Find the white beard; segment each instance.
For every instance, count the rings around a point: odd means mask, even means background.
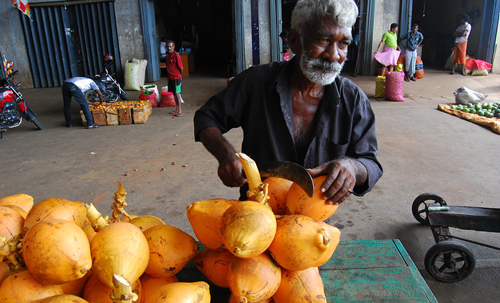
[[[316,84],[322,85],[324,86],[333,83],[336,78],[340,73],[344,65],[345,61],[341,63],[331,61],[319,58],[310,59],[309,54],[305,53],[300,57],[300,67],[303,73],[308,80]]]

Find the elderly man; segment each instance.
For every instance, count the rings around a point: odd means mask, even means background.
[[[292,27],[288,36],[291,49],[296,55],[291,61],[255,66],[243,72],[230,82],[227,89],[212,98],[194,114],[195,139],[202,142],[219,162],[218,175],[226,186],[241,187],[246,181],[242,173],[242,166],[235,155],[236,149],[221,135],[233,128],[242,127],[244,134],[241,150],[259,163],[270,161],[292,161],[305,166],[313,177],[328,175],[320,189],[327,204],[341,204],[351,193],[362,195],[371,190],[382,174],[382,168],[377,159],[377,142],[375,132],[375,119],[368,99],[361,89],[349,80],[339,76],[347,55],[348,47],[352,40],[351,29],[356,20],[358,9],[353,0],[302,0],[297,3],[292,15]],[[242,188],[242,198],[245,192]]]

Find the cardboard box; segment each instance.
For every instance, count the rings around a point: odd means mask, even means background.
[[[106,115],[107,125],[117,125],[119,124],[118,115],[118,111],[115,109],[111,109],[111,108],[106,110]]]
[[[119,124],[122,125],[127,125],[132,124],[132,108],[130,107],[126,107],[128,108],[118,108],[118,114]]]
[[[104,125],[108,124],[107,123],[106,118],[106,113],[104,109],[98,109],[92,111],[92,116],[95,124]]]

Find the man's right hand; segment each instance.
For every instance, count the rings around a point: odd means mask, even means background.
[[[225,139],[218,128],[212,127],[201,130],[199,136],[200,140],[206,148],[219,162],[218,175],[222,182],[229,187],[242,187],[246,182],[246,178],[243,177],[243,169],[241,163],[236,155],[236,151],[232,145],[228,142]]]
[[[246,178],[244,178],[243,173],[243,168],[239,159],[234,155],[226,157],[219,162],[218,175],[221,180],[226,186],[231,187],[239,187],[243,186],[246,182]]]

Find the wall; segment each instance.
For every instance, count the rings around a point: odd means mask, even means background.
[[[25,44],[23,28],[21,18],[25,18],[29,21],[29,18],[20,12],[16,7],[12,6],[11,1],[0,1],[0,22],[0,31],[5,34],[0,35],[0,48],[2,55],[5,55],[8,61],[14,62],[14,70],[18,70],[19,72],[14,81],[22,83],[22,88],[33,88],[33,84],[31,76],[30,67],[27,50]]]
[[[400,1],[390,0],[381,0],[376,2],[374,10],[374,16],[383,16],[383,18],[376,17],[373,21],[373,41],[371,54],[377,51],[379,45],[383,35],[386,31],[390,30],[390,25],[393,23],[399,23],[400,17]],[[377,74],[377,71],[379,63],[372,57],[371,74]]]
[[[122,67],[125,67],[126,60],[130,61],[134,58],[139,59],[144,59],[145,54],[144,51],[144,40],[142,28],[141,15],[139,3],[140,0],[129,0],[125,1],[114,1],[115,9],[116,23],[118,32],[121,61]]]

